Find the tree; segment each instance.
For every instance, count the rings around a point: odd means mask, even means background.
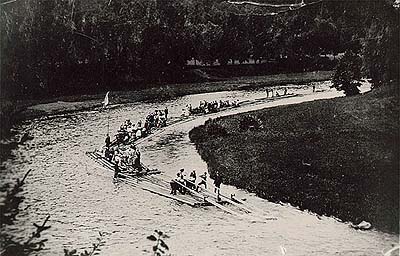
[[[335,70],[334,76],[332,80],[333,84],[332,87],[333,87],[340,91],[344,91],[347,96],[351,96],[359,94],[358,86],[360,86],[362,60],[358,53],[356,49],[350,49],[345,52],[343,58],[339,62]]]
[[[398,80],[399,76],[399,63],[400,59],[398,47],[399,47],[399,12],[389,6],[376,4],[371,7],[375,10],[380,17],[378,18],[371,19],[370,25],[366,27],[366,36],[361,40],[363,47],[362,51],[363,59],[364,71],[371,79],[373,88],[389,83],[392,81]]]

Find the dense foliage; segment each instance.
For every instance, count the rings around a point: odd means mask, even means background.
[[[343,90],[347,96],[352,96],[360,93],[359,88],[357,87],[361,85],[360,81],[362,77],[361,72],[361,64],[362,60],[358,53],[352,50],[347,50],[344,55],[339,62],[335,70],[335,73],[332,80],[333,86],[338,90]]]
[[[283,64],[286,71],[301,71],[312,68],[317,69],[324,65],[323,55],[343,52],[354,42],[361,43],[365,71],[378,85],[394,79],[398,72],[398,12],[388,0],[358,1],[342,1],[326,0],[315,2],[308,0],[303,8],[285,11],[278,15],[272,15],[270,8],[248,5],[235,5],[226,1],[210,0],[58,0],[20,0],[16,1],[4,1],[1,5],[1,97],[28,95],[50,96],[78,92],[91,92],[102,89],[119,89],[123,87],[134,89],[147,82],[175,82],[185,79],[186,63],[189,59],[213,64],[216,60],[223,65],[235,61],[244,62],[252,58],[258,63],[266,61]],[[288,4],[300,1],[287,0]],[[263,2],[278,2],[272,0]]]

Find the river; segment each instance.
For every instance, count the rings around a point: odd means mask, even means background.
[[[2,183],[22,176],[28,169],[33,169],[24,187],[25,200],[19,208],[24,209],[18,217],[17,224],[10,232],[19,235],[26,235],[33,231],[32,222],[41,222],[49,213],[52,228],[43,235],[49,240],[40,255],[63,255],[63,249],[88,249],[98,236],[99,231],[103,232],[105,244],[102,248],[101,255],[151,255],[152,243],[145,238],[158,228],[170,236],[166,241],[173,255],[282,255],[281,251],[284,247],[287,255],[381,255],[383,250],[398,242],[397,236],[376,231],[358,231],[332,217],[320,216],[285,205],[271,203],[245,191],[229,186],[222,186],[223,192],[236,194],[237,199],[245,199],[247,204],[277,219],[259,223],[237,218],[214,207],[193,208],[147,192],[122,181],[113,181],[112,174],[87,158],[85,152],[101,147],[107,132],[107,123],[109,118],[111,131],[116,131],[124,120],[129,119],[137,121],[153,110],[168,107],[172,119],[179,118],[183,107],[190,102],[195,107],[200,100],[234,99],[252,101],[266,97],[263,90],[249,91],[235,91],[190,95],[167,101],[124,104],[105,111],[91,111],[41,118],[25,122],[17,130],[31,129],[33,139],[12,152],[13,157],[3,163]],[[188,138],[188,131],[209,118],[284,104],[291,104],[315,99],[336,97],[342,95],[329,88],[329,82],[317,83],[315,94],[308,85],[287,85],[289,93],[297,93],[297,97],[261,100],[243,107],[196,118],[191,121],[172,126],[144,141],[139,145],[144,163],[169,175],[174,175],[181,167],[189,171],[195,169],[199,173],[207,170],[206,164],[197,153],[195,147]]]

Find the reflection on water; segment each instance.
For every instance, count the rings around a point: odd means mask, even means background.
[[[162,230],[172,237],[166,240],[174,255],[280,255],[280,246],[285,246],[288,255],[380,255],[381,251],[397,240],[395,236],[374,231],[363,232],[350,229],[347,225],[328,217],[318,217],[312,214],[300,211],[290,206],[270,203],[244,191],[227,186],[221,187],[227,194],[233,193],[268,216],[276,216],[278,220],[261,223],[254,223],[236,218],[213,207],[193,208],[155,195],[123,182],[113,182],[111,173],[97,165],[86,157],[84,153],[100,147],[103,143],[107,129],[108,116],[110,121],[110,130],[114,132],[125,119],[136,121],[144,118],[149,111],[168,106],[172,118],[178,117],[186,104],[198,105],[199,100],[212,100],[227,99],[252,100],[265,97],[265,91],[250,91],[221,92],[187,96],[159,103],[138,103],[123,105],[105,112],[92,111],[54,118],[41,118],[20,128],[34,127],[32,131],[34,139],[14,152],[15,157],[4,163],[7,170],[3,175],[2,183],[21,176],[29,169],[35,170],[27,181],[24,192],[26,199],[20,207],[24,209],[18,220],[18,229],[12,232],[19,234],[30,232],[33,221],[37,222],[50,213],[52,227],[44,237],[49,239],[43,255],[62,255],[63,248],[85,249],[94,242],[99,231],[105,232],[106,245],[102,248],[102,255],[128,255],[149,254],[151,243],[145,239],[155,229]],[[140,145],[143,161],[152,168],[158,168],[164,172],[163,177],[173,176],[181,167],[189,171],[195,169],[199,173],[207,169],[206,163],[202,161],[188,137],[188,131],[195,126],[201,124],[211,116],[197,118],[193,121],[171,127],[145,141]],[[265,102],[211,115],[212,117],[287,103],[294,103],[304,100],[311,100],[316,97],[333,97],[339,94],[328,89],[326,84],[319,84],[320,93],[312,95],[309,88],[297,85],[290,86],[289,92],[301,93],[302,97]]]

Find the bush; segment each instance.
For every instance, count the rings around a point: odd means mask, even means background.
[[[245,116],[240,122],[239,126],[242,131],[253,130],[257,130],[261,128],[262,128],[262,123],[258,118],[251,116]]]
[[[228,134],[225,128],[214,119],[210,119],[205,123],[206,131],[207,135],[212,136],[225,136]]]
[[[362,60],[355,50],[347,50],[342,58],[339,62],[335,70],[334,76],[332,81],[333,83],[332,87],[336,88],[339,91],[343,91],[348,96],[358,95],[360,91],[357,87],[361,85],[359,81],[361,80],[361,72]]]

